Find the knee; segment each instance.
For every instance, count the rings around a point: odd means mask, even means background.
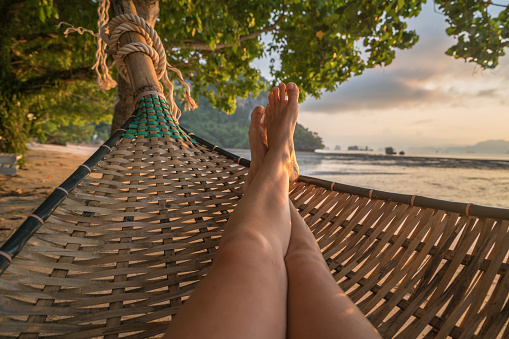
[[[325,261],[320,250],[318,250],[310,246],[305,243],[299,244],[295,247],[296,243],[292,238],[293,243],[290,244],[289,250],[285,258],[285,264],[292,266],[299,266],[306,265],[304,266],[314,267],[325,263]]]
[[[304,283],[313,281],[315,279],[321,279],[328,276],[332,277],[330,270],[322,256],[314,251],[307,251],[303,250],[301,251],[294,251],[285,257],[285,264],[288,274],[292,279],[294,281]]]
[[[220,244],[213,261],[217,264],[232,266],[240,265],[244,267],[249,266],[255,269],[259,266],[267,267],[267,265],[284,265],[284,261],[280,251],[274,247],[270,241],[263,235],[258,232],[251,230],[246,230],[235,234],[233,231],[228,238],[223,238]]]

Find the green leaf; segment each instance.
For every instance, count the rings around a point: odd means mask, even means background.
[[[39,7],[38,11],[39,13],[39,20],[44,23],[46,18],[45,9],[44,7]]]
[[[398,10],[402,11],[400,10],[402,10],[404,6],[405,0],[398,0]]]
[[[455,34],[456,29],[453,27],[448,27],[446,30],[447,35],[450,35],[448,36]]]

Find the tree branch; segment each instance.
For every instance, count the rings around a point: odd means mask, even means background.
[[[217,44],[213,50],[205,43],[198,41],[188,39],[184,40],[183,48],[193,48],[203,50],[209,50],[209,51],[222,49],[231,47],[235,44],[240,44],[245,41],[253,39],[264,33],[276,30],[277,26],[282,22],[286,15],[283,13],[281,16],[273,25],[247,35],[240,37],[238,41],[234,43],[228,44]]]
[[[42,76],[33,78],[26,82],[21,85],[21,92],[28,92],[35,91],[47,86],[54,86],[55,81],[64,81],[89,80],[93,80],[95,73],[88,67],[82,67],[69,70],[57,71],[46,74]]]
[[[11,40],[15,43],[24,43],[29,42],[27,41],[34,42],[44,40],[48,40],[58,38],[58,34],[50,33],[39,33],[35,34],[31,34],[14,36]]]

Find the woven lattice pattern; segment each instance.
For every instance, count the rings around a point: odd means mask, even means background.
[[[161,99],[156,95],[150,95],[139,99],[136,108],[137,114],[132,123],[128,125],[128,130],[123,134],[122,138],[135,139],[140,138],[140,142],[145,142],[144,138],[156,138],[160,139],[167,135],[174,139],[186,141],[183,145],[190,146],[189,143],[196,143],[196,141],[188,136],[180,127],[170,112],[170,108],[165,99]]]
[[[418,207],[335,192],[301,183],[294,186],[291,193],[292,199],[316,237],[333,275],[339,284],[385,338],[469,338],[473,337],[492,338],[506,338],[509,334],[507,326],[509,315],[508,297],[509,293],[508,255],[509,247],[509,220],[481,219],[435,209]]]
[[[31,239],[0,279],[1,313],[5,314],[12,310],[21,316],[2,318],[0,332],[70,333],[73,338],[139,331],[145,336],[163,332],[168,321],[201,278],[206,274],[218,243],[222,228],[239,198],[246,169],[220,155],[192,142],[178,127],[171,131],[167,105],[139,106],[137,138],[131,138],[130,131],[79,186],[69,196]],[[153,117],[150,110],[161,111],[165,110],[165,117]],[[143,134],[146,129],[151,135]]]
[[[239,200],[247,168],[192,139],[175,123],[163,98],[147,95],[138,102],[136,117],[114,148],[76,188],[29,241],[0,278],[0,336],[89,338],[94,337],[149,337],[162,335],[170,321],[209,269],[225,223]],[[340,285],[386,338],[448,337],[465,338],[476,336],[488,338],[507,337],[509,281],[508,267],[509,221],[470,217],[437,209],[414,207],[401,203],[372,199],[334,191],[299,181],[291,186],[290,197],[315,235],[333,274]]]

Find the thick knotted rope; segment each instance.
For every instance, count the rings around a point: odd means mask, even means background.
[[[109,36],[105,33],[105,29],[101,29],[100,33],[101,37],[107,44],[112,49],[117,51],[114,56],[120,75],[129,82],[129,78],[124,59],[128,54],[136,52],[142,52],[148,55],[152,59],[158,80],[162,81],[169,91],[169,100],[171,112],[178,115],[179,110],[173,99],[173,84],[168,77],[167,68],[177,73],[179,79],[186,90],[186,97],[191,109],[197,108],[196,104],[190,95],[190,87],[184,80],[180,71],[172,66],[167,62],[165,49],[156,31],[142,18],[138,16],[130,14],[123,14],[112,19],[108,25],[102,27],[107,27],[110,32]],[[147,43],[143,43],[139,42],[127,44],[120,48],[118,43],[121,35],[127,32],[136,32],[144,36]]]
[[[97,37],[97,41],[98,47],[96,53],[96,62],[92,68],[95,70],[98,76],[97,80],[98,86],[102,89],[109,90],[117,85],[116,81],[112,79],[109,73],[109,69],[106,62],[107,54],[113,54],[119,73],[126,81],[130,82],[125,60],[126,55],[136,52],[141,52],[146,54],[152,59],[158,80],[161,80],[168,90],[167,100],[170,106],[170,110],[178,120],[180,114],[180,110],[176,104],[173,97],[174,86],[168,75],[167,69],[177,73],[179,80],[186,90],[186,98],[190,109],[194,109],[198,107],[190,94],[190,88],[183,78],[182,73],[176,68],[172,66],[167,62],[165,49],[156,31],[142,18],[136,15],[130,14],[125,14],[115,17],[108,23],[109,17],[108,13],[109,5],[109,0],[101,0],[98,9],[98,13],[99,17],[98,22],[99,33],[95,35],[92,31],[81,28],[68,27],[64,33],[77,32],[81,34],[87,32],[92,34]],[[140,34],[145,38],[146,43],[139,42],[127,44],[119,49],[119,40],[122,35],[128,32],[135,32]],[[105,49],[109,46],[109,50]]]

